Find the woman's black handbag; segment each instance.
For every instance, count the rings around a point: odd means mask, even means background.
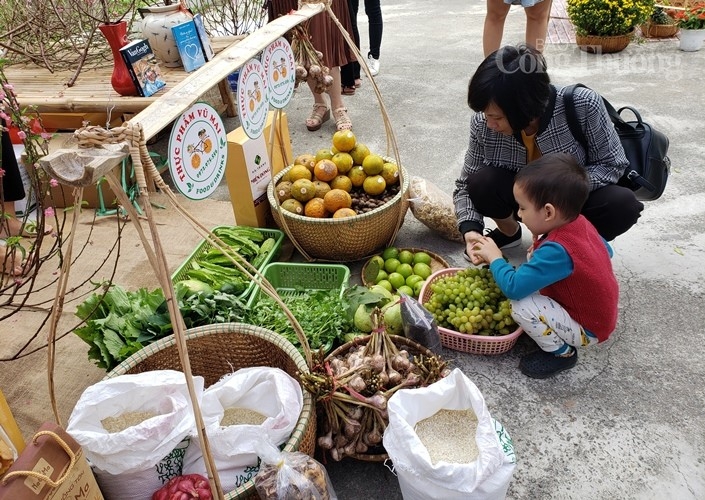
[[[669,140],[665,135],[643,121],[638,111],[632,107],[626,106],[617,110],[603,97],[601,97],[618,134],[629,164],[623,176],[618,183],[633,190],[638,199],[645,201],[655,200],[661,196],[665,188],[670,171],[670,160],[667,155]],[[573,90],[578,87],[586,87],[580,83],[565,88],[563,96],[567,119],[570,130],[575,139],[587,150],[587,140],[579,123],[573,99]],[[625,121],[620,114],[625,110],[630,110],[634,115],[637,121]]]

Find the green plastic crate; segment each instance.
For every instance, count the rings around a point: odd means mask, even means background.
[[[271,238],[275,238],[275,245],[261,264],[257,269],[261,272],[273,260],[278,257],[284,237],[284,233],[278,229],[260,228],[253,228],[263,234],[264,239]],[[191,262],[198,258],[202,254],[213,248],[211,244],[204,239],[198,245],[185,261],[179,267],[172,275],[172,282],[174,283],[186,279],[186,273],[191,267]],[[252,281],[244,292],[237,296],[243,300],[248,298],[257,285]],[[232,226],[216,226],[210,231],[212,232],[218,229]]]
[[[275,262],[267,265],[261,272],[283,299],[288,296],[294,296],[301,295],[303,291],[322,290],[340,290],[340,296],[342,296],[347,286],[350,274],[350,270],[347,266],[339,264],[316,264]],[[259,299],[262,290],[255,284],[256,288],[248,300],[248,306],[253,307]]]

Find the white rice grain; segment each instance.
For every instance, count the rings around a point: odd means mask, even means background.
[[[261,425],[266,420],[266,416],[255,411],[243,408],[226,408],[224,411],[224,415],[219,424],[223,427],[235,425]]]
[[[462,464],[469,463],[477,459],[479,452],[476,441],[476,433],[478,421],[472,409],[462,410],[452,410],[442,409],[433,415],[418,422],[415,428],[415,432],[429,453],[432,465],[442,461]]]
[[[152,412],[127,412],[114,417],[108,417],[102,420],[101,423],[105,429],[110,433],[114,433],[121,432],[128,428],[139,424],[153,417],[157,416],[157,414]]]

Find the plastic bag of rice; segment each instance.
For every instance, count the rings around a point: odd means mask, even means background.
[[[439,188],[431,182],[415,175],[410,181],[409,190],[409,201],[412,214],[422,223],[447,240],[460,242],[464,241],[458,229],[452,196]]]

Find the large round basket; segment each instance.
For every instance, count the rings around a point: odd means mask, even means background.
[[[407,192],[409,185],[409,177],[403,167],[400,168],[402,184],[400,191],[393,198],[383,205],[366,213],[350,217],[340,218],[315,218],[299,215],[282,209],[278,210],[274,196],[274,186],[291,167],[288,167],[274,177],[273,182],[269,184],[267,193],[275,223],[308,254],[311,259],[333,262],[349,262],[363,259],[370,256],[391,243],[402,223],[408,207]],[[282,223],[281,216],[285,219],[286,227]]]
[[[677,33],[679,29],[676,24],[656,24],[648,22],[641,25],[640,28],[643,36],[649,38],[669,38],[674,37]]]
[[[420,344],[402,336],[389,335],[392,341],[397,348],[404,348],[411,354],[415,356],[421,355],[426,356],[434,356],[435,354],[429,349]],[[326,356],[325,360],[328,361],[335,357],[345,355],[352,347],[360,345],[366,345],[369,341],[372,335],[366,335],[355,338],[351,341],[340,346]],[[381,445],[371,452],[360,454],[349,455],[350,457],[358,460],[376,462],[384,462],[389,456]]]
[[[225,323],[194,328],[187,331],[186,340],[192,375],[204,377],[205,387],[209,387],[225,375],[241,368],[263,366],[279,368],[296,378],[296,371],[308,371],[308,367],[303,357],[291,343],[280,335],[269,330],[247,324],[235,323]],[[174,337],[173,335],[147,346],[124,361],[104,378],[112,378],[120,375],[167,369],[183,371]],[[284,451],[300,451],[312,456],[315,450],[316,424],[314,405],[310,393],[303,391],[303,408],[291,437],[285,444]],[[255,488],[254,481],[250,480],[234,490],[226,494],[225,499],[259,499]]]
[[[484,355],[497,355],[505,353],[513,348],[523,331],[520,327],[513,332],[507,335],[490,336],[486,335],[470,335],[439,326],[438,328],[442,345],[447,348],[468,353]],[[432,294],[431,287],[433,283],[447,276],[452,276],[463,268],[450,268],[436,272],[429,277],[424,284],[419,295],[419,301],[422,305],[430,300]]]
[[[580,49],[586,52],[591,53],[599,54],[620,52],[628,46],[633,36],[633,32],[628,34],[612,36],[580,35],[576,33],[576,43]]]

